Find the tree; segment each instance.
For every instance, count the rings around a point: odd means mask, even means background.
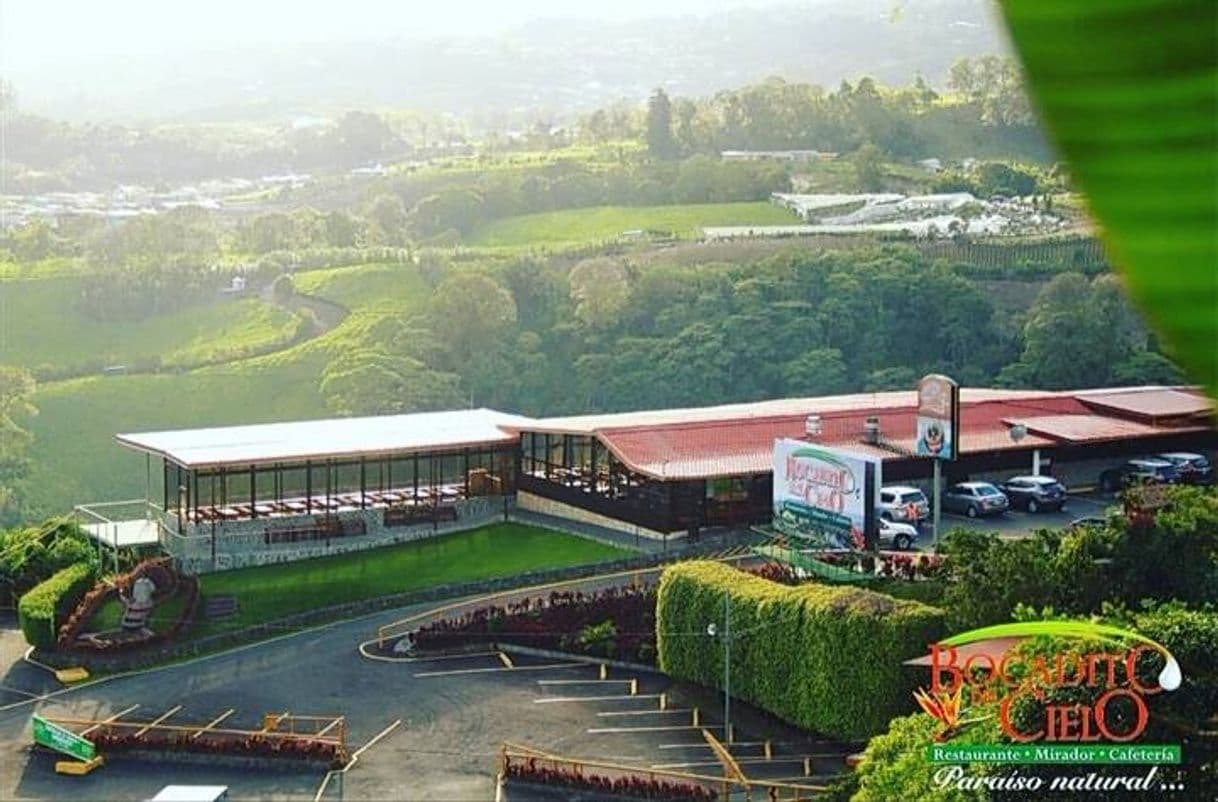
[[[31,402],[36,385],[29,371],[20,367],[0,365],[0,525],[11,525],[20,517],[23,506],[22,485],[29,468],[28,452],[34,436],[19,424],[19,418],[35,415],[38,411]]]
[[[271,289],[272,297],[277,304],[284,304],[291,300],[295,294],[295,289],[294,282],[291,276],[287,274],[281,274],[272,282]]]
[[[1036,177],[1028,172],[1000,162],[988,162],[981,165],[977,172],[977,182],[980,193],[985,196],[1001,195],[1008,196],[1027,196],[1035,194],[1039,188]]]
[[[445,409],[461,406],[458,375],[430,370],[419,360],[373,348],[341,351],[324,369],[321,380],[320,391],[329,409],[336,415],[371,415]]]
[[[856,182],[859,189],[866,191],[877,191],[883,188],[883,155],[878,147],[873,144],[868,143],[859,148],[852,156],[851,161],[855,174]]]
[[[783,371],[783,380],[784,392],[790,395],[806,395],[810,396],[839,394],[849,390],[847,371],[840,350],[832,348],[820,348],[807,351],[785,364]]]
[[[516,322],[517,310],[512,294],[489,276],[481,273],[467,271],[453,274],[444,280],[434,291],[429,313],[433,328],[449,356],[449,364],[456,370],[463,370],[478,351],[501,354],[508,329]]]
[[[1113,382],[1118,385],[1179,385],[1185,382],[1184,375],[1178,366],[1162,354],[1151,351],[1138,351],[1115,366],[1112,372]]]
[[[656,88],[648,100],[646,141],[650,155],[654,158],[665,160],[674,158],[677,154],[676,142],[672,132],[672,110],[670,100],[662,88]]]
[[[621,261],[607,257],[582,260],[572,268],[569,278],[571,298],[576,302],[575,314],[580,321],[591,327],[606,327],[616,323],[630,296],[629,272]]]
[[[375,199],[370,206],[367,214],[373,230],[374,235],[378,242],[389,245],[401,245],[405,240],[405,232],[407,220],[406,210],[400,197],[393,194],[382,194]]]

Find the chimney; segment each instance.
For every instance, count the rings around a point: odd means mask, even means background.
[[[872,445],[878,445],[880,438],[880,423],[879,418],[873,416],[866,419],[863,426],[863,438],[865,443]]]

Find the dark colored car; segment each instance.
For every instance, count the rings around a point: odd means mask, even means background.
[[[1067,528],[1073,530],[1088,527],[1103,527],[1107,525],[1107,519],[1096,516],[1087,516],[1072,520]]]
[[[1099,482],[1101,490],[1111,492],[1137,484],[1159,484],[1174,483],[1179,480],[1179,470],[1170,462],[1162,459],[1147,458],[1131,460],[1118,467],[1100,473]]]
[[[1035,513],[1041,510],[1062,510],[1067,500],[1066,489],[1052,477],[1044,476],[1028,475],[1014,477],[1001,485],[1000,489],[1008,498],[1012,507],[1024,508],[1030,513]]]
[[[941,500],[944,509],[950,512],[962,513],[971,518],[982,516],[1003,514],[1009,507],[1010,503],[1006,495],[990,482],[964,482],[950,486],[943,494]]]
[[[1157,455],[1157,458],[1171,463],[1176,467],[1181,482],[1196,485],[1212,485],[1215,481],[1215,474],[1213,465],[1204,455],[1187,452],[1172,452]]]

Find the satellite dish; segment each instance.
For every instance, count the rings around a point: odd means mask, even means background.
[[[1014,424],[1009,431],[1009,435],[1012,440],[1017,443],[1026,437],[1028,432],[1026,425],[1022,424]]]
[[[717,634],[717,625],[713,622],[707,625],[706,631],[708,636],[713,637]]]

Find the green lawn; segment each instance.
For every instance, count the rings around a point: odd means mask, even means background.
[[[172,596],[158,603],[154,608],[148,621],[149,627],[156,632],[165,632],[172,628],[182,614],[187,600],[185,592],[179,591]],[[87,632],[112,631],[118,629],[121,625],[124,607],[117,597],[112,597],[96,612],[83,630]],[[203,610],[200,604],[199,611]]]
[[[616,238],[629,229],[669,232],[678,237],[695,237],[702,226],[795,224],[800,220],[792,213],[771,203],[754,202],[627,207],[609,206],[565,210],[504,218],[480,227],[468,239],[470,244],[478,246],[515,246],[531,244],[555,244],[604,241]]]
[[[290,615],[302,611],[440,585],[522,573],[527,571],[607,561],[627,556],[632,552],[559,532],[513,523],[498,523],[482,528],[384,548],[289,563],[208,574],[200,578],[202,595],[231,595],[237,598],[238,613],[211,623],[200,619],[191,632],[199,637]]]
[[[33,368],[44,367],[91,373],[106,365],[146,362],[158,357],[166,367],[189,367],[256,352],[289,341],[296,329],[296,316],[253,298],[229,299],[186,307],[175,312],[138,319],[97,320],[79,312],[76,306],[82,287],[80,278],[51,278],[47,279],[8,281],[0,285],[5,314],[0,317],[0,362]]]
[[[407,305],[417,298],[425,298],[428,288],[414,265],[406,264],[368,264],[321,269],[299,273],[293,278],[297,291],[335,302],[351,310],[377,303],[386,302],[400,306]]]

